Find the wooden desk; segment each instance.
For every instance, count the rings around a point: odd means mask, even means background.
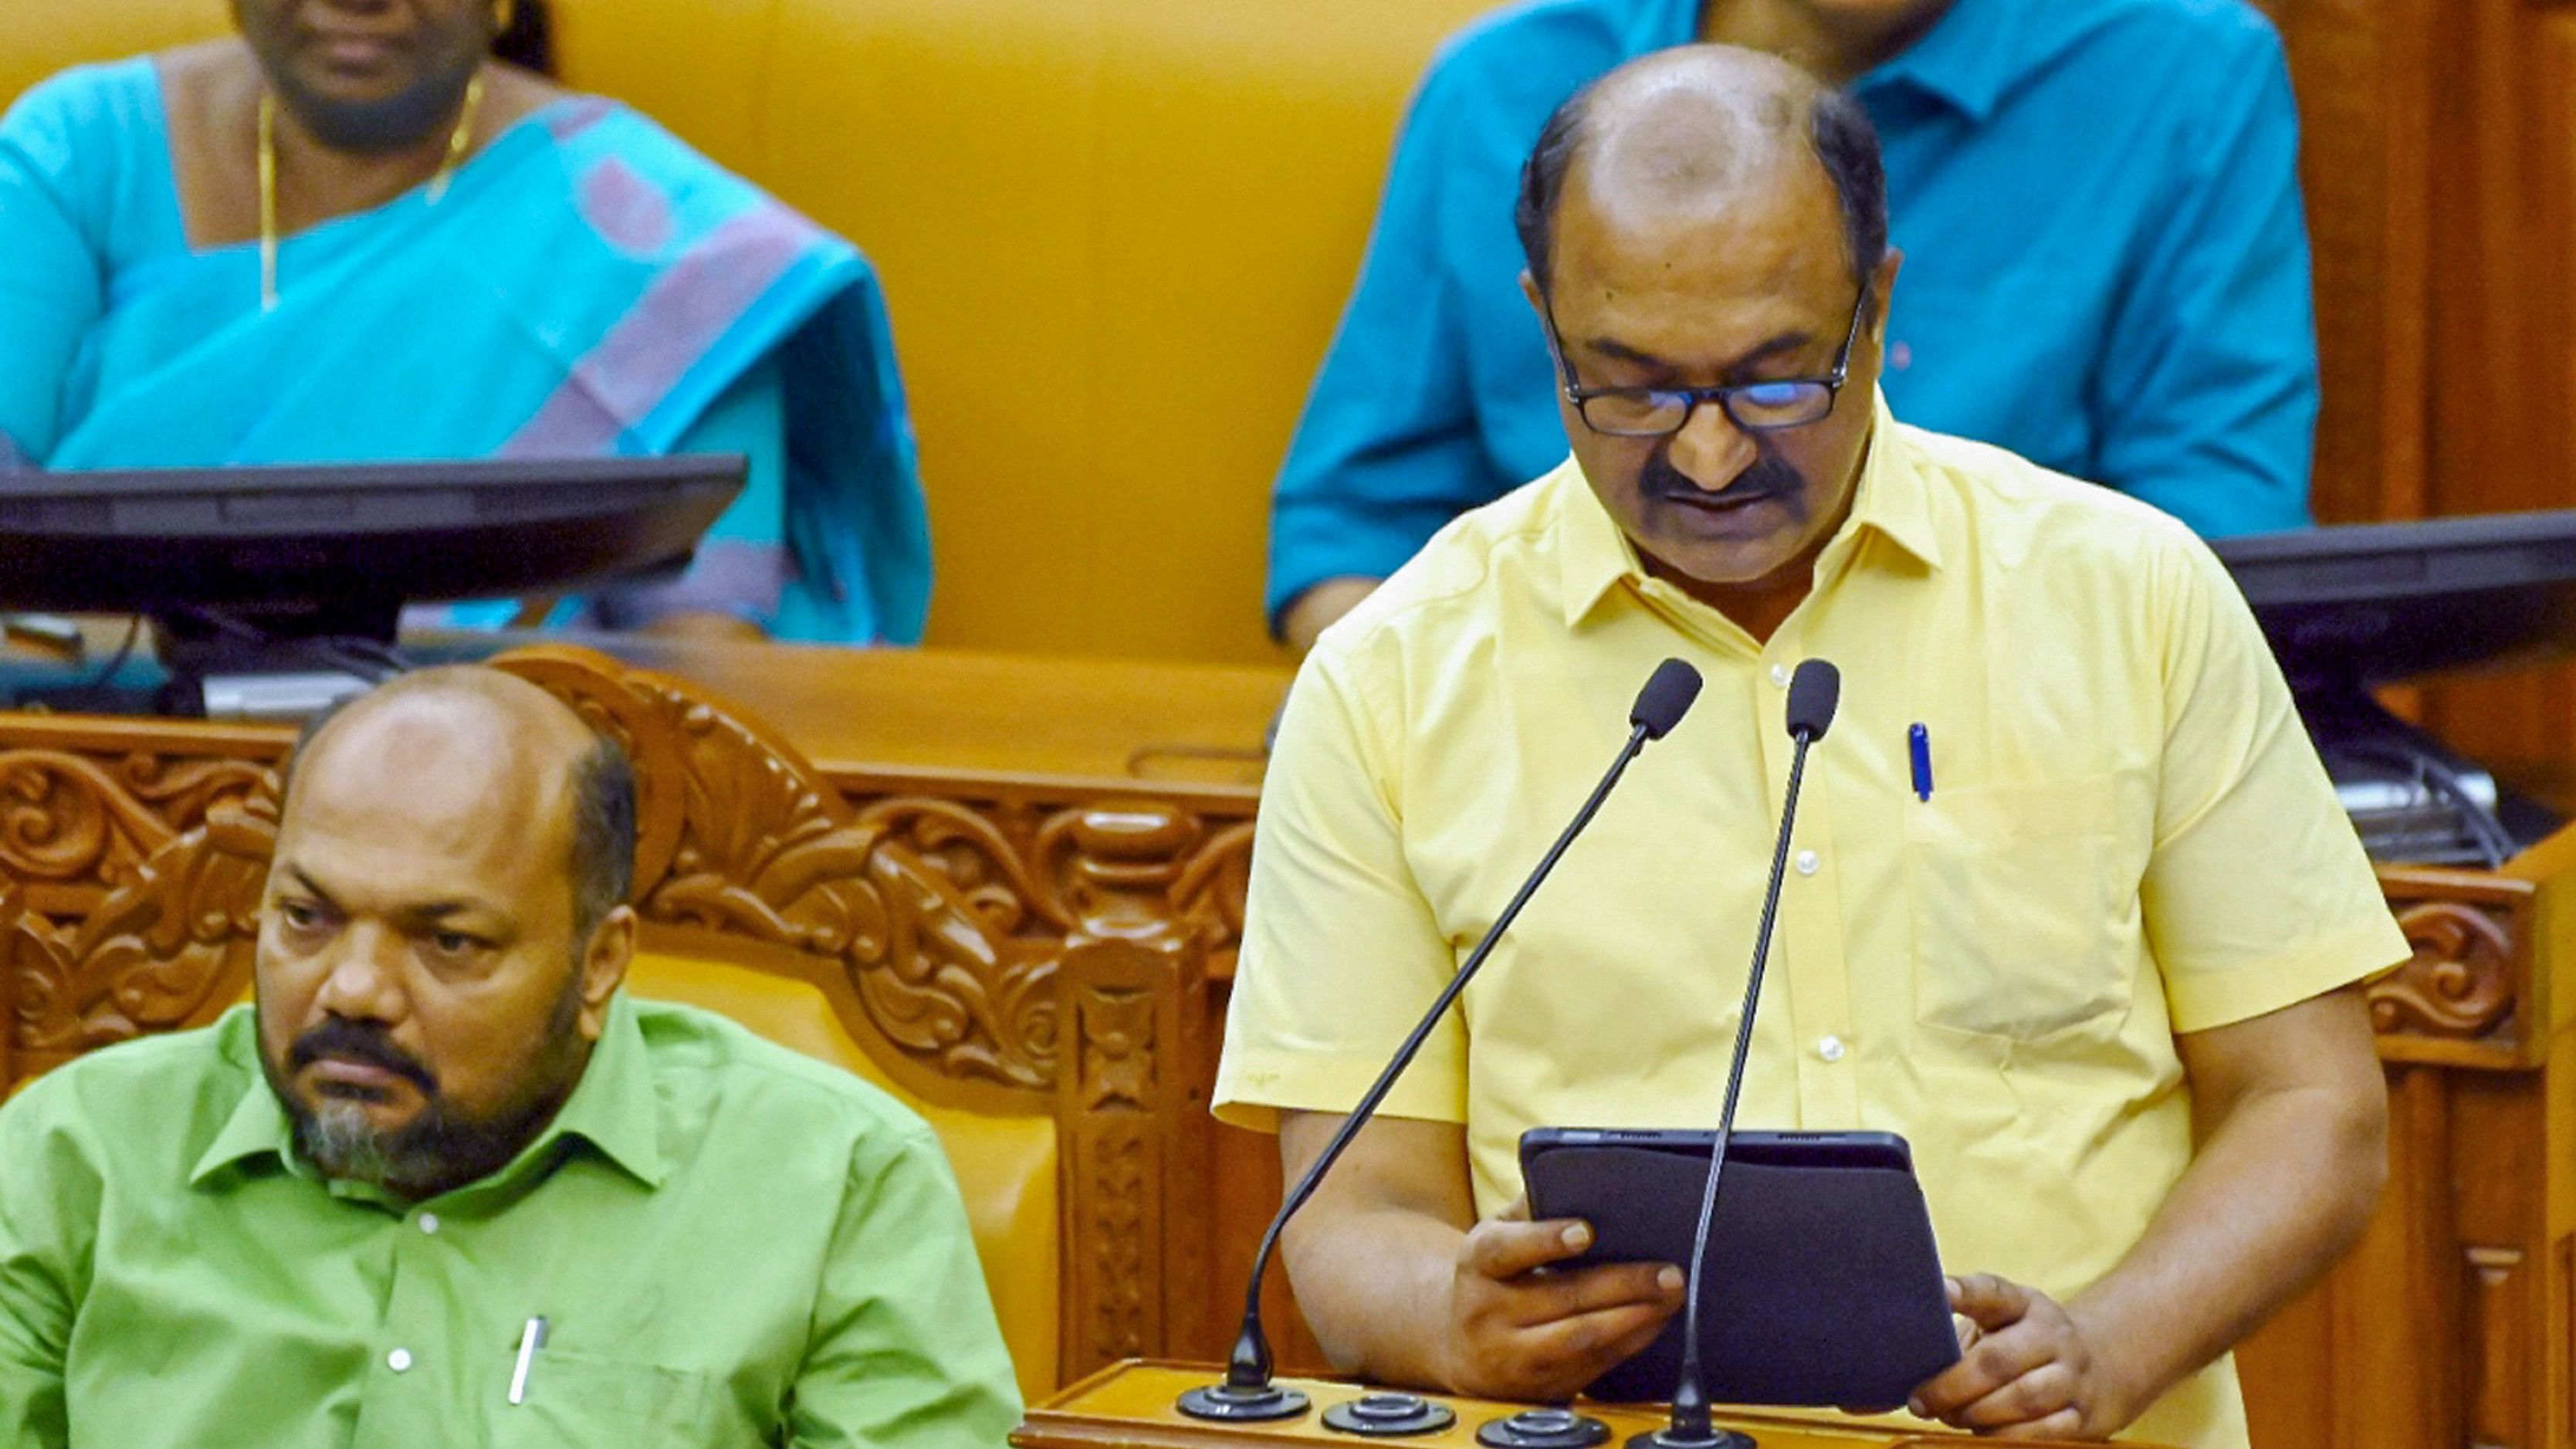
[[[1280,1190],[1270,1141],[1214,1124],[1206,1112],[1248,872],[1259,741],[1287,681],[1284,671],[627,642],[628,660],[685,675],[698,686],[542,651],[517,665],[591,706],[636,742],[648,800],[689,799],[700,833],[648,828],[641,865],[648,934],[681,943],[712,929],[828,955],[877,1015],[899,1079],[946,1099],[1041,1105],[1063,1129],[1066,1264],[1062,1369],[1071,1377],[1127,1357],[1221,1357],[1232,1333],[1234,1293]],[[2529,851],[2502,873],[2383,870],[2383,884],[2418,954],[2371,994],[2393,1105],[2392,1181],[2385,1204],[2353,1258],[2258,1336],[2241,1355],[2257,1443],[2268,1449],[2566,1449],[2576,1435],[2576,833]],[[237,996],[257,879],[224,823],[272,792],[286,729],[0,714],[0,1089],[94,1046],[202,1020]],[[1323,1367],[1274,1274],[1271,1318],[1282,1364],[1302,1372]]]
[[[1430,1399],[1455,1411],[1456,1424],[1441,1432],[1373,1441],[1326,1428],[1320,1420],[1328,1409],[1367,1394],[1366,1386],[1315,1379],[1284,1380],[1312,1397],[1314,1407],[1302,1417],[1273,1424],[1213,1425],[1180,1415],[1173,1403],[1184,1390],[1222,1378],[1222,1370],[1157,1362],[1126,1362],[1110,1367],[1034,1409],[1010,1442],[1018,1449],[1219,1449],[1331,1444],[1346,1449],[1373,1443],[1440,1449],[1473,1449],[1479,1428],[1528,1406],[1433,1395]],[[1719,1426],[1751,1435],[1760,1449],[1939,1449],[1975,1441],[1951,1433],[1900,1429],[1821,1416],[1805,1418],[1731,1412],[1717,1417]],[[1603,1449],[1620,1449],[1632,1436],[1663,1427],[1665,1416],[1648,1410],[1585,1405],[1582,1412],[1606,1422],[1612,1431]],[[2057,1441],[2020,1440],[2043,1449]]]

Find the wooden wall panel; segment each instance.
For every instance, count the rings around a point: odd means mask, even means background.
[[[2436,366],[2426,386],[2431,429],[2429,512],[2457,514],[2576,506],[2576,356],[2569,343],[2576,320],[2576,270],[2567,261],[2576,243],[2576,141],[2576,9],[2558,0],[2456,0],[2445,8],[2432,68],[2440,100],[2433,117],[2432,236],[2436,258],[2430,310]],[[2551,666],[2462,683],[2435,692],[2427,719],[2466,752],[2539,791],[2570,804],[2569,763],[2576,758],[2576,672]]]
[[[2264,6],[2282,32],[2301,109],[2303,182],[2313,249],[2323,393],[2314,494],[2320,520],[2342,522],[2418,516],[2425,511],[2428,236],[2427,120],[2433,97],[2426,58],[2434,0],[2265,0]]]

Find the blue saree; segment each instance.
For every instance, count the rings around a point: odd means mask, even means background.
[[[913,441],[878,282],[855,249],[703,159],[641,115],[603,100],[570,98],[526,118],[465,165],[435,205],[421,191],[285,240],[276,309],[260,309],[256,246],[193,250],[181,223],[157,75],[148,59],[66,73],[29,94],[0,125],[0,452],[48,470],[517,456],[647,455],[720,449],[754,453],[754,484],[702,551],[702,564],[731,544],[767,549],[785,565],[756,617],[780,638],[917,643],[928,607],[930,547]]]

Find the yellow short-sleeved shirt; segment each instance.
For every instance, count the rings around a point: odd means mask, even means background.
[[[2250,612],[2210,551],[2167,515],[1994,449],[1897,425],[1883,406],[1851,518],[1821,556],[1814,592],[1767,644],[1648,576],[1573,463],[1456,522],[1320,642],[1292,690],[1261,805],[1246,928],[1216,1095],[1221,1117],[1264,1128],[1281,1108],[1346,1112],[1559,831],[1627,736],[1626,710],[1659,659],[1680,655],[1707,678],[1693,713],[1637,763],[1387,1102],[1389,1113],[1467,1125],[1479,1207],[1490,1214],[1520,1192],[1517,1137],[1531,1126],[1709,1126],[1717,1113],[1791,751],[1783,726],[1786,681],[1800,660],[1827,657],[1842,669],[1841,713],[1812,755],[1739,1121],[1747,1127],[1894,1130],[1911,1140],[1946,1265],[2072,1294],[2135,1244],[2192,1157],[2188,1099],[2173,1037],[2257,1016],[2371,975],[2408,955]],[[2232,1365],[2224,1360],[2173,1391],[2130,1433],[2173,1444],[2243,1449],[2247,1435]],[[1909,786],[1908,726],[1930,733],[1935,790],[1927,804]]]

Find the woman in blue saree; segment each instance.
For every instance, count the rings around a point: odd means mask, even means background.
[[[878,285],[856,249],[703,159],[631,109],[572,94],[487,54],[512,17],[511,0],[233,0],[242,38],[65,74],[28,93],[0,124],[0,460],[51,470],[442,458],[744,452],[752,481],[677,582],[610,589],[557,611],[601,626],[753,627],[796,640],[917,643],[927,606],[930,552],[914,447]]]

